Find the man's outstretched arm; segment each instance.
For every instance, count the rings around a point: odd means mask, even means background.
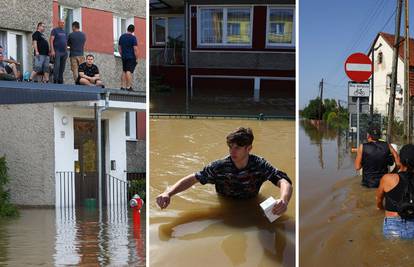
[[[277,204],[276,203],[271,211],[275,214],[280,215],[286,211],[287,209],[288,204],[292,195],[293,188],[291,184],[285,179],[280,179],[277,184],[277,185],[280,189],[280,200]]]
[[[170,203],[170,201],[171,197],[178,193],[179,193],[186,190],[199,181],[195,178],[195,174],[191,174],[181,179],[177,182],[170,188],[166,190],[156,198],[156,201],[159,207],[162,209],[166,208]]]

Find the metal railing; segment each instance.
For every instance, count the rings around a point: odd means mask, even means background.
[[[190,114],[180,113],[150,113],[150,118],[163,118],[186,119],[240,119],[263,120],[294,120],[296,116],[282,115],[279,116],[275,115],[267,115],[263,114],[253,115],[236,115],[214,114],[200,114],[192,113],[194,114],[188,113]]]
[[[75,173],[70,171],[57,171],[55,175],[55,182],[56,180],[55,189],[55,206],[58,207],[74,207],[75,205]]]
[[[109,174],[106,174],[107,194],[107,205],[126,205],[128,201],[128,192],[129,182],[115,177]]]

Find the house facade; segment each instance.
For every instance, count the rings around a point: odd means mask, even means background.
[[[136,28],[135,33],[138,40],[139,54],[138,64],[134,76],[135,90],[145,91],[146,39],[146,1],[136,1],[132,0],[120,1],[105,1],[101,0],[91,1],[61,0],[53,0],[43,1],[39,0],[31,1],[24,0],[11,2],[0,9],[0,44],[6,48],[7,56],[15,58],[22,63],[22,73],[26,71],[32,72],[32,60],[33,53],[31,35],[35,31],[38,22],[44,22],[46,26],[45,34],[49,37],[52,28],[57,26],[58,19],[65,20],[66,31],[71,33],[71,25],[73,21],[78,21],[81,29],[86,35],[85,53],[92,53],[95,57],[95,64],[99,67],[104,84],[111,88],[120,88],[120,80],[122,69],[122,65],[117,46],[117,42],[120,35],[125,32],[128,24],[134,24]],[[64,78],[65,83],[74,84],[69,62],[67,62]]]
[[[126,202],[126,184],[128,173],[128,163],[127,148],[129,140],[127,132],[132,130],[125,115],[131,112],[144,112],[146,108],[146,94],[132,93],[111,89],[93,88],[86,86],[0,82],[0,153],[6,156],[9,170],[12,203],[28,206],[50,206],[63,207],[84,205],[86,199],[99,199],[101,191],[104,204],[115,204],[121,201]],[[141,161],[134,163],[145,170],[145,160]],[[145,159],[145,149],[141,153]],[[98,177],[101,169],[101,178]],[[102,182],[99,187],[100,178]],[[101,131],[98,127],[99,122]]]
[[[389,98],[390,94],[392,70],[394,35],[382,32],[380,32],[377,36],[374,42],[374,47],[377,48],[374,52],[374,96],[373,101],[374,107],[374,111],[384,116],[388,116]],[[395,104],[395,119],[400,121],[403,120],[403,112],[405,99],[404,98],[404,93],[405,87],[404,82],[405,78],[404,63],[404,41],[401,41],[398,58],[397,80]],[[410,90],[410,96],[412,96],[414,92],[414,39],[410,39],[410,80],[409,84]],[[372,54],[370,50],[369,55],[372,61]]]
[[[269,97],[295,99],[295,0],[285,0],[249,1],[245,0],[231,1],[208,1],[200,0],[178,1],[169,1],[165,0],[150,6],[150,69],[151,75],[162,76],[164,81],[174,87],[187,88],[190,98],[208,96],[232,96],[247,97],[256,102]]]
[[[56,26],[59,19],[64,19],[67,33],[71,31],[71,25],[73,21],[79,21],[81,30],[86,34],[85,54],[90,53],[95,56],[95,63],[99,68],[102,79],[107,88],[119,88],[122,69],[122,63],[117,49],[117,42],[120,34],[124,33],[129,24],[135,24],[135,34],[138,40],[139,55],[138,62],[134,75],[135,90],[145,94],[146,75],[146,1],[142,0],[108,1],[101,0],[87,1],[65,0],[37,0],[31,1],[23,0],[21,1],[12,1],[0,9],[0,43],[5,49],[6,57],[12,57],[21,63],[21,72],[31,72],[33,59],[32,34],[35,30],[38,22],[44,22],[46,27],[45,35],[49,38],[52,28]],[[145,165],[139,162],[145,162],[145,133],[146,117],[145,109],[138,112],[130,112],[125,115],[129,131],[127,131],[127,164],[129,173],[145,173]],[[73,78],[70,68],[69,60],[67,60],[64,76],[65,84],[74,84]]]

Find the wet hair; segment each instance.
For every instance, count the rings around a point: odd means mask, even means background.
[[[234,131],[228,134],[226,138],[227,143],[230,147],[231,144],[236,144],[239,146],[245,146],[252,145],[254,138],[252,130],[249,128],[240,127]]]
[[[132,24],[130,24],[127,29],[127,31],[132,33],[133,32],[135,31],[135,26]]]
[[[37,24],[37,28],[38,28],[45,23],[41,22],[40,22]]]
[[[87,54],[85,58],[87,59],[88,57],[92,57],[94,60],[94,56],[91,54]]]
[[[370,135],[370,136],[373,140],[377,140],[381,138],[381,132],[380,128],[376,125],[371,125],[367,130],[368,135]]]
[[[81,28],[80,27],[80,25],[78,21],[74,21],[72,24],[72,28],[73,27],[77,29]]]
[[[414,145],[412,144],[407,144],[402,147],[400,151],[400,160],[403,165],[407,167],[409,172],[413,172],[414,170]]]

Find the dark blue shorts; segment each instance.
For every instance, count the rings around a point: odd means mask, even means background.
[[[137,64],[136,61],[136,59],[122,59],[123,71],[125,72],[129,71],[129,72],[133,73]]]

